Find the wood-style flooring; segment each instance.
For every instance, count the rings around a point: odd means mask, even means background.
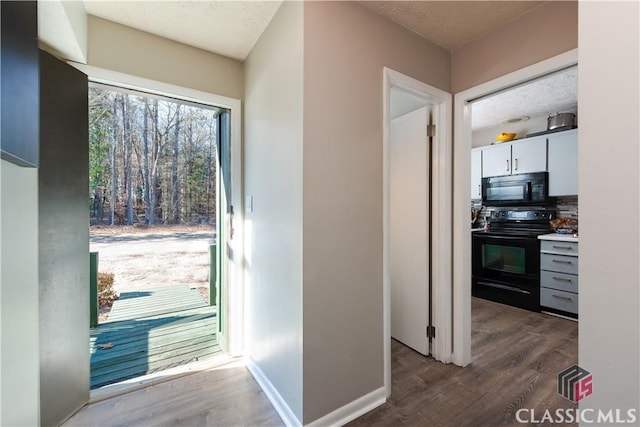
[[[439,427],[516,425],[515,412],[520,408],[530,408],[539,411],[577,407],[557,393],[556,376],[562,370],[577,363],[578,345],[578,326],[576,322],[474,298],[472,302],[472,348],[473,362],[466,368],[442,364],[430,358],[424,357],[398,342],[392,342],[392,394],[388,402],[348,424],[352,427],[368,426],[430,426]],[[65,426],[275,426],[283,423],[247,370],[240,364],[231,368],[201,372],[89,405],[69,420]]]
[[[475,426],[520,425],[514,416],[519,408],[532,408],[540,417],[546,409],[573,408],[578,407],[557,393],[557,374],[578,362],[578,323],[549,315],[531,312],[480,299],[472,298],[472,363],[466,368],[442,364],[430,358],[426,358],[400,343],[392,341],[392,395],[386,403],[347,425],[351,427],[369,426]]]
[[[83,408],[63,425],[67,427],[74,426],[98,426],[102,427],[115,426],[158,427],[163,426],[186,426],[190,427],[211,426],[282,426],[283,422],[242,362],[236,362],[179,378],[95,403]]]

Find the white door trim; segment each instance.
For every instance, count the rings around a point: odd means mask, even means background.
[[[240,100],[193,89],[130,75],[84,64],[70,62],[68,63],[88,75],[91,81],[114,85],[134,90],[166,96],[227,109],[231,111],[230,133],[232,152],[232,204],[234,208],[234,237],[231,241],[231,250],[237,262],[230,261],[228,302],[229,309],[226,313],[226,324],[229,328],[229,336],[221,344],[230,355],[235,356],[242,355],[244,344],[244,294],[243,279],[244,262],[243,247],[244,235],[243,231],[244,219],[242,176],[242,133],[241,121],[242,113]]]
[[[469,183],[471,179],[471,106],[470,101],[574,65],[578,63],[578,50],[574,49],[564,53],[455,94],[455,108],[454,115],[455,131],[453,161],[454,178],[453,207],[453,326],[453,363],[460,366],[467,366],[471,361],[471,228],[469,218],[469,203],[471,199]]]
[[[434,358],[446,363],[451,362],[452,330],[451,315],[452,311],[451,300],[451,237],[452,181],[451,168],[452,160],[451,137],[451,126],[452,96],[448,93],[388,68],[384,66],[383,71],[383,340],[384,362],[384,386],[388,398],[391,393],[391,306],[390,283],[389,230],[390,226],[389,209],[389,178],[390,162],[389,156],[390,104],[390,91],[392,86],[407,91],[424,99],[433,107],[433,117],[437,131],[434,140],[432,161],[433,175],[432,198],[433,247],[432,260],[433,293],[432,298],[433,322],[436,327],[436,337],[432,350]]]

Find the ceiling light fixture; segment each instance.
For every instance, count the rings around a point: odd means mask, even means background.
[[[507,118],[500,123],[505,124],[507,124],[524,122],[530,119],[530,117],[528,116],[519,116],[517,117]]]

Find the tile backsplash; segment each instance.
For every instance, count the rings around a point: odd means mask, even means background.
[[[556,198],[557,217],[569,217],[578,219],[578,196],[566,196]],[[486,206],[482,206],[481,200],[471,200],[471,209],[479,210],[478,219],[475,224],[472,225],[472,228],[482,228],[484,225],[484,219],[491,216],[492,212],[501,208]]]
[[[569,217],[573,218],[578,219],[578,196],[567,196],[565,197],[558,197],[556,202],[557,212],[557,217]]]

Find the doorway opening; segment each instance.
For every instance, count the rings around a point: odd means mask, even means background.
[[[114,300],[111,309],[100,318],[94,319],[98,307],[92,306],[91,361],[91,385],[92,389],[199,361],[217,358],[228,351],[229,313],[236,310],[228,302],[229,261],[225,251],[218,250],[218,246],[228,249],[232,238],[232,179],[231,108],[192,98],[159,93],[97,80],[90,84],[90,209],[92,265],[95,289],[92,302]]]
[[[471,189],[472,165],[472,118],[474,101],[505,91],[548,75],[557,71],[567,69],[577,64],[577,49],[565,53],[464,91],[455,95],[455,133],[453,165],[455,170],[454,181],[454,206],[453,243],[454,247],[453,260],[453,324],[455,325],[453,339],[453,363],[462,366],[468,365],[472,359],[471,348],[472,308],[471,285],[472,274],[471,237],[471,223],[469,219],[469,204],[477,187],[477,181]]]
[[[416,341],[410,346],[424,354],[431,354],[436,360],[448,363],[451,359],[451,308],[450,229],[447,225],[451,208],[451,178],[449,165],[451,158],[451,95],[445,92],[385,67],[383,73],[383,254],[384,381],[387,397],[391,395],[391,340],[394,333],[402,341]],[[411,319],[400,315],[404,303],[413,307]],[[402,171],[410,164],[413,176],[402,176]],[[413,222],[409,227],[402,217],[408,216]],[[416,251],[406,245],[417,245],[420,249]],[[412,269],[411,277],[402,277]],[[404,132],[410,128],[409,136]]]

